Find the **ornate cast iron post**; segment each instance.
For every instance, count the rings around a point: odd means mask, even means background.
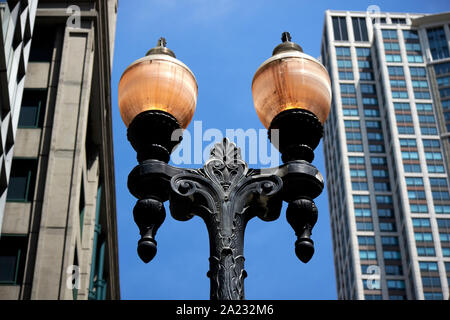
[[[132,170],[129,176],[128,185],[131,193],[139,199],[134,207],[134,218],[140,230],[141,238],[138,243],[138,254],[144,262],[149,262],[156,254],[156,232],[166,216],[163,202],[169,200],[171,216],[180,221],[186,221],[196,215],[202,218],[206,224],[210,240],[210,269],[208,273],[211,283],[211,300],[244,300],[244,281],[246,274],[244,267],[244,233],[247,222],[255,216],[265,221],[273,221],[279,217],[283,200],[288,201],[287,218],[299,238],[295,243],[295,251],[300,260],[307,263],[315,252],[311,237],[312,229],[317,220],[317,210],[312,199],[318,196],[323,188],[323,178],[317,169],[306,161],[300,160],[291,161],[279,167],[264,170],[252,169],[241,159],[240,149],[225,139],[220,143],[216,144],[211,151],[211,157],[200,170],[176,168],[158,160],[146,160]]]
[[[189,220],[195,215],[201,217],[207,226],[210,244],[210,267],[208,273],[211,283],[211,300],[244,300],[244,232],[247,224],[254,216],[266,221],[276,220],[280,215],[283,200],[288,203],[286,218],[296,233],[295,252],[298,258],[306,264],[314,254],[314,243],[311,238],[312,230],[317,220],[318,212],[313,200],[322,192],[324,185],[323,177],[311,163],[314,157],[314,150],[320,141],[331,98],[331,92],[328,74],[323,66],[313,58],[303,53],[301,47],[292,42],[289,33],[283,33],[283,42],[274,49],[273,56],[261,65],[254,77],[252,86],[256,111],[261,120],[268,130],[268,138],[280,152],[284,163],[277,167],[262,170],[249,168],[246,162],[241,159],[240,149],[227,139],[215,144],[210,153],[210,158],[201,169],[187,169],[175,167],[168,164],[171,152],[181,142],[182,128],[186,128],[192,116],[196,100],[196,82],[192,72],[165,46],[165,39],[160,39],[157,47],[149,51],[149,55],[135,62],[124,72],[119,87],[119,104],[123,120],[128,127],[128,139],[136,151],[139,163],[128,176],[128,189],[138,199],[133,211],[134,219],[139,228],[141,237],[138,243],[138,255],[146,264],[153,259],[157,251],[156,232],[166,218],[164,202],[168,201],[172,217],[181,221]],[[165,94],[160,94],[154,90],[155,83],[166,90]],[[157,101],[158,108],[147,108],[148,102]],[[271,78],[274,73],[280,75],[275,79]]]

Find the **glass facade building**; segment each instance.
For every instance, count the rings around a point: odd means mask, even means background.
[[[450,203],[448,171],[448,128],[447,101],[450,97],[449,68],[450,14],[429,15],[400,13],[382,13],[376,17],[364,12],[333,11],[327,10],[321,48],[321,58],[331,77],[333,90],[333,99],[329,117],[324,126],[324,149],[337,287],[339,299],[391,299],[448,299],[450,274]]]

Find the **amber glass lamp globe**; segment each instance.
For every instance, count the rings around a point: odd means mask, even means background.
[[[175,117],[179,124],[183,129],[187,127],[193,116],[195,109],[197,100],[198,88],[194,74],[186,65],[176,58],[173,52],[165,47],[165,40],[161,38],[158,46],[154,48],[144,57],[132,63],[124,72],[119,83],[119,107],[121,116],[124,122],[127,127],[138,114],[148,110],[157,110],[166,112]]]
[[[260,120],[265,127],[269,128],[272,121],[278,114],[286,110],[293,109],[304,109],[313,113],[323,125],[327,117],[330,109],[331,99],[331,82],[327,71],[321,63],[312,57],[302,52],[301,47],[285,38],[282,44],[275,48],[273,56],[267,60],[259,67],[254,76],[252,84],[252,89],[254,104],[257,113]]]

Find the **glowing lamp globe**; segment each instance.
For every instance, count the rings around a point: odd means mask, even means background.
[[[282,35],[282,43],[274,49],[272,57],[268,59],[257,69],[252,82],[252,89],[254,105],[259,119],[269,132],[269,138],[273,145],[281,152],[283,161],[304,160],[311,162],[314,157],[314,151],[323,135],[323,125],[329,114],[331,101],[331,82],[327,70],[319,61],[304,53],[299,45],[291,41],[291,35],[285,31]]]
[[[273,56],[265,61],[257,70],[254,76],[252,84],[252,89],[254,105],[259,118],[263,125],[268,129],[272,121],[277,115],[286,110],[293,109],[303,109],[312,112],[319,120],[323,124],[327,117],[330,109],[331,99],[331,82],[327,71],[321,63],[312,57],[302,52],[301,47],[290,41],[290,35],[283,34],[283,43],[275,48]]]
[[[137,157],[139,162],[152,159],[168,162],[173,151],[181,141],[183,129],[187,127],[193,116],[196,107],[198,88],[194,74],[185,64],[178,60],[173,52],[166,47],[166,42],[164,38],[159,38],[157,46],[149,51],[146,56],[134,62],[126,68],[119,82],[119,107],[121,116],[127,128],[127,137],[133,147],[137,152]]]
[[[191,70],[182,62],[176,58],[174,53],[169,49],[165,47],[165,40],[161,38],[158,46],[149,51],[146,56],[132,63],[124,72],[119,83],[119,107],[121,116],[127,128],[135,117],[142,112],[149,110],[157,110],[166,112],[176,118],[181,127],[185,130],[194,115],[197,100],[198,88],[195,77]]]

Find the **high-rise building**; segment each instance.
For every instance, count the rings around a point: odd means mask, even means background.
[[[2,98],[0,167],[0,210],[3,214],[0,242],[0,299],[120,299],[117,237],[111,109],[111,74],[118,0],[76,0],[72,1],[28,0],[9,0],[1,4],[2,44],[0,58]],[[8,176],[8,161],[12,168]]]
[[[324,149],[337,287],[339,299],[448,299],[450,274],[450,204],[448,170],[445,147],[449,143],[448,124],[450,73],[449,63],[450,13],[433,15],[398,13],[380,13],[375,16],[367,12],[329,11],[325,12],[325,19],[321,49],[321,58],[330,75],[333,91],[333,100],[329,117],[324,127]]]

